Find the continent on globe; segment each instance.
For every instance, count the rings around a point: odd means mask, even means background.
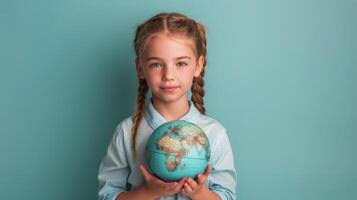
[[[169,127],[169,129],[158,141],[157,145],[157,149],[162,150],[166,152],[166,164],[169,171],[174,171],[180,163],[182,158],[192,149],[190,148],[196,147],[197,151],[201,153],[202,148],[208,149],[208,146],[206,142],[205,137],[203,132],[193,132],[193,134],[184,135],[184,134],[180,135],[179,133],[180,129],[177,127]],[[187,128],[181,131],[193,131]]]
[[[156,128],[150,137],[147,144],[147,159],[150,170],[163,179],[170,180],[177,180],[181,177],[190,177],[194,178],[198,174],[203,172],[207,166],[210,158],[210,147],[208,138],[202,129],[198,126],[192,123],[182,120],[178,120],[176,121],[168,122]]]

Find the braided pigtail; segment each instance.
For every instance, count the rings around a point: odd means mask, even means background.
[[[138,94],[136,104],[135,113],[133,117],[132,135],[132,142],[131,146],[133,155],[133,159],[136,160],[136,137],[137,133],[145,108],[145,102],[146,94],[148,90],[148,86],[145,79],[139,79]]]
[[[206,58],[206,42],[205,29],[203,25],[199,23],[197,23],[197,28],[199,32],[199,34],[200,46],[198,47],[201,51],[201,55],[204,57],[204,61],[202,70],[199,76],[200,77],[194,77],[193,82],[191,89],[191,93],[192,93],[191,99],[195,106],[200,112],[201,114],[205,114],[204,99],[203,101],[204,93],[204,80],[203,78],[205,74]]]

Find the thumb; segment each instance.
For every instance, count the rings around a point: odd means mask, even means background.
[[[198,184],[202,185],[204,183],[208,177],[211,171],[211,167],[212,166],[208,165],[204,173],[203,174],[199,174],[197,178],[197,180]]]
[[[204,175],[208,176],[211,172],[212,168],[210,164],[209,163],[205,171]]]
[[[207,177],[201,174],[199,174],[197,178],[197,183],[200,185],[202,185],[205,181]]]
[[[150,180],[152,177],[152,176],[147,170],[143,164],[140,164],[140,167],[139,167],[141,171],[141,172],[143,175],[146,181]]]

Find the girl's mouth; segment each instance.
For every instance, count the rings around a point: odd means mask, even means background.
[[[161,87],[161,89],[167,92],[172,92],[176,90],[179,86],[163,86],[165,87]]]

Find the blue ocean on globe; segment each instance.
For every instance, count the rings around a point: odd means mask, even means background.
[[[165,181],[177,181],[184,177],[196,178],[198,174],[204,173],[205,170],[210,160],[211,153],[209,141],[204,131],[196,124],[183,120],[177,120],[175,121],[167,122],[155,129],[149,138],[146,147],[146,157],[148,166],[150,171],[159,178]]]

